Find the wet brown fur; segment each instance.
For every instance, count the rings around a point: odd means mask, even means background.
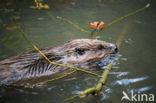
[[[51,64],[47,61],[36,51],[31,51],[26,53],[4,60],[0,62],[0,82],[7,83],[16,83],[21,84],[30,83],[30,84],[43,81],[46,80],[60,76],[70,71],[71,71],[71,69],[62,67],[60,67]],[[80,68],[87,68],[88,70],[92,70],[88,68],[90,68],[94,65],[96,64],[92,63],[97,60],[99,60],[111,54],[116,52],[115,50],[116,46],[114,44],[105,42],[104,41],[89,39],[77,39],[70,42],[55,48],[42,49],[41,51],[52,61],[57,63],[62,64],[79,67]]]

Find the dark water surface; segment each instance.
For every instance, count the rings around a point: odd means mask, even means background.
[[[100,20],[105,22],[107,24],[112,21],[130,12],[143,7],[150,1],[151,6],[147,9],[135,15],[129,17],[119,22],[112,25],[104,30],[100,34],[100,40],[104,40],[115,44],[121,34],[127,35],[122,43],[117,59],[112,68],[106,84],[101,91],[100,96],[94,97],[89,95],[87,98],[81,99],[77,98],[69,103],[120,103],[123,95],[122,92],[123,91],[130,95],[133,90],[134,93],[147,94],[156,94],[156,74],[155,76],[156,68],[156,54],[155,56],[156,48],[155,44],[156,34],[156,12],[155,14],[156,6],[156,2],[153,0],[45,0],[45,2],[51,6],[50,10],[48,12],[51,16],[47,15],[47,11],[43,10],[37,10],[28,8],[34,4],[33,0],[1,0],[0,3],[0,60],[7,58],[33,49],[21,36],[16,27],[12,22],[11,18],[15,18],[29,38],[40,48],[49,47],[54,47],[61,44],[65,43],[67,40],[81,38],[90,38],[90,35],[79,30],[75,28],[70,24],[65,21],[56,19],[55,16],[60,16],[68,19],[74,23],[85,29],[90,31],[93,29],[89,28],[89,23],[96,20]],[[86,74],[82,74],[77,77],[64,80],[47,85],[43,87],[33,88],[17,88],[9,87],[11,88],[0,87],[0,103],[57,103],[78,93],[88,88],[95,86],[99,78]],[[127,103],[129,100],[124,100],[122,102]],[[103,70],[99,70],[98,73],[100,74]],[[141,101],[144,103],[147,101]]]

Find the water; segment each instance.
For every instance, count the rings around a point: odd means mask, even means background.
[[[156,77],[154,73],[156,68],[155,63],[156,59],[155,50],[156,50],[155,41],[156,36],[155,35],[156,17],[155,10],[156,2],[151,0],[83,0],[63,0],[55,1],[45,0],[52,8],[48,11],[51,15],[51,17],[48,16],[45,10],[37,10],[31,9],[28,7],[34,5],[33,1],[22,0],[16,1],[11,0],[7,2],[3,0],[0,5],[0,60],[2,60],[10,57],[33,49],[21,36],[17,29],[12,30],[8,30],[5,28],[15,26],[10,19],[14,17],[19,24],[27,35],[39,48],[50,47],[54,47],[64,43],[68,40],[80,38],[90,38],[90,35],[79,30],[75,28],[70,24],[64,21],[56,19],[55,16],[60,16],[66,18],[70,20],[74,23],[87,30],[91,31],[92,29],[88,26],[90,22],[97,20],[102,20],[107,24],[112,21],[128,13],[144,6],[149,2],[151,3],[151,7],[133,16],[127,18],[117,23],[102,31],[99,39],[115,43],[121,34],[127,35],[126,36],[121,45],[118,57],[111,70],[106,84],[101,91],[100,96],[94,97],[89,95],[87,98],[81,99],[77,98],[72,101],[72,103],[104,103],[108,102],[117,103],[121,102],[122,92],[130,93],[131,91],[144,93],[149,94],[149,93],[156,94],[156,86],[155,79]],[[63,100],[81,92],[82,91],[88,88],[95,86],[99,78],[85,74],[79,76],[74,78],[70,78],[49,84],[42,87],[32,88],[22,88],[24,87],[16,88],[11,88],[0,87],[0,102],[3,103],[43,103],[57,103],[63,101]],[[100,74],[103,71],[99,69],[98,73]]]

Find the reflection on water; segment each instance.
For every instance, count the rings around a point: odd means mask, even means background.
[[[98,20],[103,21],[107,24],[113,20],[118,18],[122,16],[131,11],[141,8],[149,2],[149,0],[81,0],[45,0],[52,8],[48,11],[51,15],[51,18],[46,14],[44,10],[33,10],[28,7],[34,5],[33,0],[29,1],[25,0],[15,0],[17,1],[10,0],[7,4],[5,0],[2,0],[3,3],[0,4],[0,60],[16,55],[26,51],[32,50],[31,46],[26,43],[21,36],[17,30],[15,26],[11,21],[10,18],[14,16],[24,31],[28,36],[39,48],[50,47],[54,47],[64,43],[68,40],[79,38],[90,38],[90,35],[83,32],[75,28],[71,25],[64,21],[58,20],[54,17],[59,16],[67,18],[72,21],[72,22],[89,31],[93,30],[88,27],[89,23]],[[113,66],[110,72],[106,85],[104,85],[98,97],[89,96],[84,99],[77,99],[73,100],[73,103],[104,103],[108,102],[117,103],[121,102],[122,91],[134,92],[155,93],[156,89],[155,77],[155,61],[156,61],[154,57],[156,48],[155,43],[155,30],[156,22],[155,20],[156,16],[154,11],[156,2],[152,0],[150,8],[142,12],[117,23],[106,29],[101,32],[98,39],[107,41],[115,43],[121,33],[127,35],[121,45],[120,50],[116,58],[112,58],[114,59]],[[40,86],[34,88],[22,87],[14,88],[16,87],[0,87],[0,102],[3,103],[44,103],[57,103],[61,101],[74,95],[79,93],[87,88],[93,87],[97,82],[98,78],[88,75],[82,74],[77,77],[71,78],[57,82]],[[100,69],[95,72],[100,73],[104,70]],[[105,68],[103,64],[100,65]]]
[[[138,89],[131,89],[127,91],[131,92],[133,91],[134,92],[144,92],[149,90],[153,88],[150,86],[146,86]]]
[[[138,78],[130,79],[125,79],[119,80],[112,82],[112,85],[126,85],[124,86],[131,84],[129,83],[134,83],[142,81],[147,79],[149,77],[142,77]]]
[[[130,73],[128,72],[111,72],[108,74],[115,74],[117,78],[121,78],[119,77],[127,75]]]

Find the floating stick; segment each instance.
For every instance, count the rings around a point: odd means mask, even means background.
[[[90,34],[91,32],[82,28],[71,21],[65,18],[58,16],[56,18],[67,22],[77,29],[83,32],[88,33]]]
[[[65,75],[60,76],[56,78],[52,78],[52,79],[41,82],[39,82],[34,84],[26,85],[29,86],[33,86],[42,84],[46,84],[46,83],[54,81],[65,78],[66,77],[76,72],[78,70],[74,70],[70,72],[65,74]]]
[[[140,12],[149,7],[150,7],[150,3],[148,3],[142,8],[138,9],[135,11],[129,13],[111,22],[106,25],[105,28],[106,28],[117,22],[118,22],[130,16],[135,15],[135,14]],[[79,30],[86,33],[91,34],[91,32],[82,28],[76,24],[69,20],[65,18],[58,16],[55,18],[66,21],[67,22],[72,25],[74,25],[72,26]]]
[[[90,94],[97,95],[98,93],[102,88],[102,87],[105,83],[109,72],[112,66],[111,62],[110,64],[107,65],[107,67],[103,72],[100,79],[99,80],[95,87],[91,88],[89,88],[85,90],[79,94],[73,96],[64,100],[63,102],[66,102],[71,100],[77,97],[83,98],[89,95]]]
[[[35,8],[40,9],[49,9],[50,8],[49,5],[45,4],[43,5],[41,1],[39,0],[34,0],[34,1],[36,5],[37,6],[30,6],[30,8],[37,9]]]
[[[130,16],[135,15],[135,14],[140,12],[149,7],[150,7],[150,3],[148,3],[142,8],[138,9],[135,11],[129,13],[124,16],[121,17],[113,21],[106,25],[106,27],[108,27],[115,23],[124,19]]]

